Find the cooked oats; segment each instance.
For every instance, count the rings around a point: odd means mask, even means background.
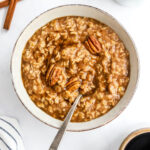
[[[53,117],[57,119],[63,120],[79,93],[83,95],[72,118],[72,122],[80,122],[92,120],[105,114],[117,104],[125,92],[129,81],[129,54],[123,43],[112,29],[106,25],[100,22],[90,18],[83,17],[67,16],[69,17],[64,17],[53,20],[35,32],[33,36],[28,41],[24,49],[22,56],[22,67],[21,65],[23,83],[32,101],[41,109]]]

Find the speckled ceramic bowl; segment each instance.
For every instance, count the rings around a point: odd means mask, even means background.
[[[11,66],[12,78],[14,87],[17,94],[20,100],[25,107],[37,118],[43,122],[53,127],[58,128],[62,125],[62,121],[55,119],[48,115],[36,106],[32,101],[27,93],[25,88],[24,88],[21,76],[21,60],[22,52],[28,39],[33,35],[36,30],[50,21],[56,18],[64,16],[84,16],[93,18],[102,22],[106,24],[112,28],[119,36],[124,43],[130,54],[130,80],[125,94],[117,105],[111,110],[107,113],[101,117],[98,118],[91,121],[79,123],[70,123],[67,129],[71,131],[82,131],[94,129],[102,126],[109,122],[118,116],[124,109],[127,106],[131,99],[134,93],[136,87],[138,76],[138,60],[136,50],[133,42],[128,34],[125,30],[120,24],[117,20],[107,13],[99,9],[90,6],[82,5],[64,5],[66,6],[62,6],[55,8],[51,9],[45,12],[36,18],[31,22],[29,24],[23,31],[19,37],[14,48],[14,50],[12,54]]]

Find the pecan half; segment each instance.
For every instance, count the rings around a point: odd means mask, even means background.
[[[102,48],[100,42],[93,36],[89,36],[87,40],[86,42],[85,40],[85,45],[88,50],[93,54],[97,54],[101,52]]]
[[[67,81],[66,88],[67,90],[71,92],[72,92],[78,89],[79,88],[81,84],[79,80],[77,80],[79,79],[74,77],[70,79],[68,83]]]
[[[51,86],[55,85],[57,82],[59,78],[59,76],[60,76],[62,71],[61,68],[60,68],[57,66],[53,64],[48,68],[46,76],[46,79],[47,83]]]

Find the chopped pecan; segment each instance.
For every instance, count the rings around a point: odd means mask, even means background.
[[[62,71],[61,68],[60,68],[57,66],[53,64],[48,68],[48,70],[46,76],[46,80],[50,86],[52,86],[56,84],[59,78],[59,76],[60,76]]]
[[[97,54],[101,52],[102,48],[100,42],[93,36],[89,36],[86,42],[85,43],[86,48],[93,54]]]
[[[73,79],[72,77],[66,85],[66,89],[71,92],[75,91],[76,90],[80,87],[81,84],[79,80],[78,79],[78,78],[73,77]]]

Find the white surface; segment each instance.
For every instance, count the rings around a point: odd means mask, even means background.
[[[26,150],[48,150],[48,148],[53,139],[56,134],[57,130],[47,126],[36,119],[30,114],[26,110],[22,105],[18,99],[16,95],[12,86],[11,80],[10,67],[10,59],[12,50],[16,40],[24,27],[34,18],[46,10],[51,8],[62,4],[77,3],[88,4],[93,6],[98,7],[108,12],[121,22],[133,38],[136,44],[139,55],[141,65],[139,82],[137,90],[131,102],[125,111],[116,119],[107,125],[101,128],[90,131],[83,132],[79,133],[75,133],[67,132],[59,149],[60,150],[117,150],[119,147],[123,139],[132,131],[138,128],[146,127],[150,127],[150,121],[149,117],[150,111],[150,100],[149,96],[150,90],[149,86],[150,82],[150,71],[149,67],[150,61],[150,45],[149,47],[150,39],[150,1],[144,1],[141,5],[132,8],[121,6],[111,0],[62,0],[24,0],[17,5],[17,6],[13,21],[11,27],[10,31],[4,31],[2,28],[5,16],[7,9],[1,9],[0,12],[0,114],[3,114],[15,117],[20,122],[23,132],[23,137],[25,144]]]
[[[127,6],[131,6],[129,7],[133,6],[138,5],[136,4],[140,5],[138,4],[144,0],[114,0],[117,2],[121,4],[122,5]]]

